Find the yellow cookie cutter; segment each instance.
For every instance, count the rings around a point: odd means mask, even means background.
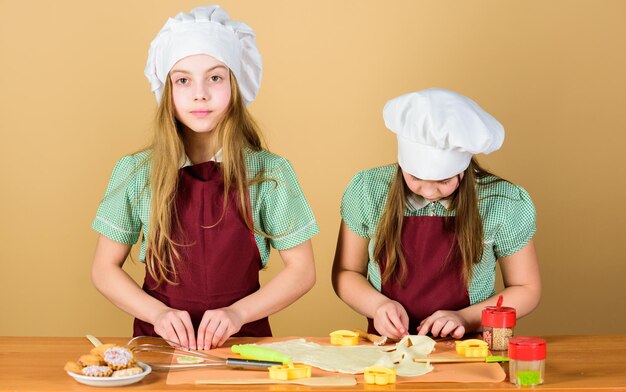
[[[303,365],[294,365],[291,361],[287,364],[283,365],[277,365],[269,367],[269,375],[270,379],[281,380],[286,380],[306,378],[311,378],[311,366]]]
[[[359,340],[359,336],[356,332],[348,330],[337,330],[330,333],[330,343],[333,345],[348,346],[353,345],[357,345]]]
[[[396,383],[396,371],[395,369],[382,366],[373,366],[365,369],[364,374],[364,379],[366,384],[386,385],[392,383]]]
[[[489,354],[488,348],[488,344],[484,341],[479,339],[469,339],[462,341],[456,341],[455,344],[457,353],[466,357],[487,357]]]

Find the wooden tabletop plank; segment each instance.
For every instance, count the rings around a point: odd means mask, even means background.
[[[550,391],[626,391],[626,335],[615,335],[552,336],[547,338],[547,355],[545,377],[545,384],[534,389]],[[91,345],[85,337],[0,337],[0,391],[95,391],[94,387],[79,384],[64,372],[63,367],[67,361],[74,360],[91,349]],[[360,384],[354,387],[307,387],[291,385],[224,385],[214,386],[166,385],[166,373],[153,372],[139,383],[119,388],[105,388],[109,390],[192,391],[205,390],[260,391],[361,391],[383,390],[414,391],[428,389],[443,391],[489,391],[507,389],[518,389],[507,381],[493,384],[463,383],[406,383],[379,387]],[[128,338],[100,338],[104,342],[125,344]]]

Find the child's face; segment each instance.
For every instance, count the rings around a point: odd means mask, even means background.
[[[175,64],[170,72],[170,76],[172,84],[172,95],[176,118],[185,126],[196,133],[206,133],[212,131],[221,120],[228,109],[231,97],[230,76],[230,70],[223,63],[208,55],[199,54],[183,58]]]
[[[464,174],[463,172],[458,175],[444,180],[437,181],[427,180],[422,180],[414,176],[403,170],[402,171],[403,176],[407,185],[412,192],[430,201],[436,201],[447,197],[453,194],[457,189]]]

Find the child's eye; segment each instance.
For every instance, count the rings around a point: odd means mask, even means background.
[[[180,78],[175,81],[176,84],[184,85],[188,84],[189,80],[186,78]]]
[[[214,75],[210,77],[210,80],[213,82],[217,82],[223,79],[222,78],[222,77],[218,75]]]

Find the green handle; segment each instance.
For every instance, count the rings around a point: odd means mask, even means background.
[[[494,362],[508,362],[509,360],[509,358],[508,357],[500,356],[489,356],[485,358],[485,362],[489,363]]]
[[[260,360],[280,362],[284,364],[287,363],[292,362],[290,357],[284,355],[276,351],[254,345],[248,344],[242,345],[233,345],[231,348],[232,352],[239,354],[244,358]]]

